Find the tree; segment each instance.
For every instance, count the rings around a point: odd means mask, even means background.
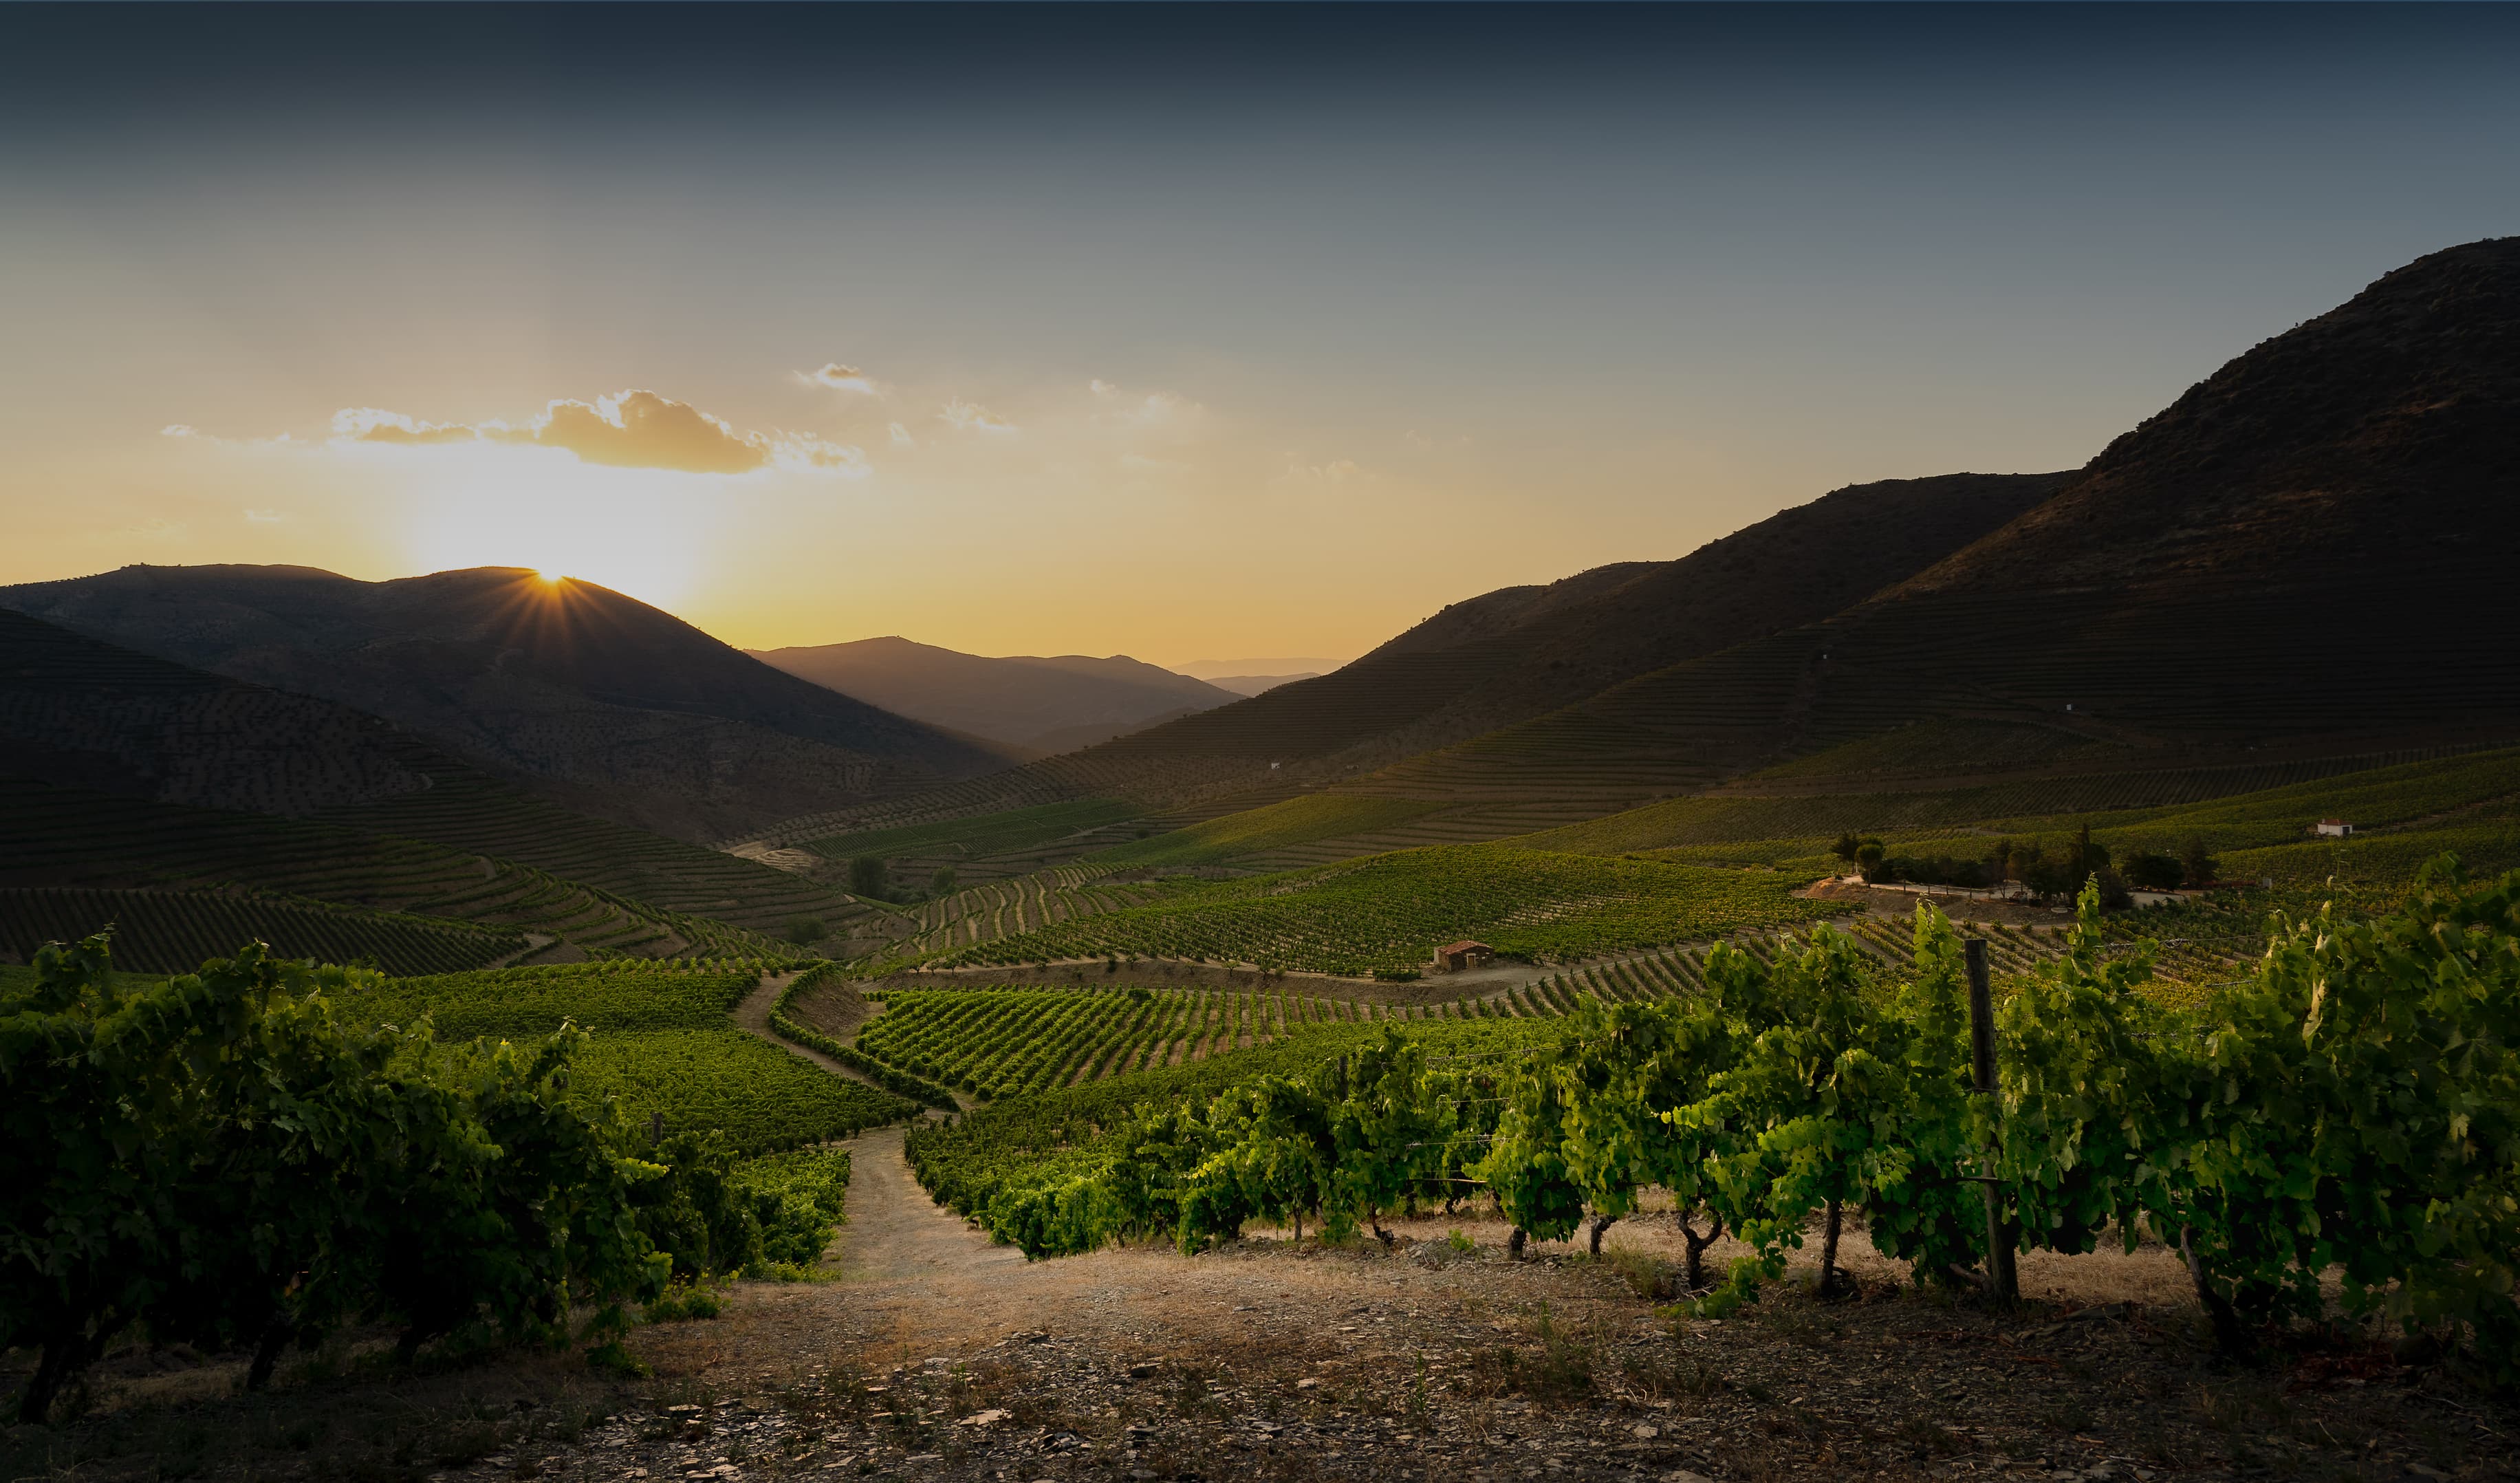
[[[879,857],[858,856],[849,861],[849,889],[852,894],[863,898],[883,899],[888,881],[888,863]]]
[[[1881,878],[1885,858],[1885,847],[1876,839],[1867,839],[1860,844],[1855,856],[1856,863],[1867,881]]]
[[[2162,852],[2138,852],[2129,857],[2125,863],[2124,875],[2127,881],[2138,888],[2166,891],[2178,888],[2186,879],[2186,872],[2178,859]]]
[[[2203,887],[2215,881],[2219,876],[2219,862],[2209,851],[2205,840],[2200,837],[2190,837],[2181,855],[2183,883],[2190,887]]]
[[[796,916],[788,919],[785,924],[785,934],[788,941],[799,946],[807,946],[819,941],[827,934],[827,925],[821,918],[809,916]]]
[[[930,887],[933,896],[940,898],[950,895],[955,891],[958,877],[954,867],[948,864],[937,867],[931,876]]]
[[[1841,835],[1833,847],[1833,851],[1837,858],[1849,864],[1854,863],[1862,842],[1856,834],[1850,831]]]

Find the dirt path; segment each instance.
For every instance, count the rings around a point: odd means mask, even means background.
[[[777,1035],[770,1027],[769,1020],[780,996],[800,973],[765,975],[760,985],[729,1012],[738,1027],[834,1075],[870,1086],[879,1086],[866,1075],[821,1053],[793,1044]]]
[[[852,1155],[846,1221],[836,1241],[836,1261],[843,1282],[871,1297],[917,1298],[946,1291],[944,1283],[1025,1267],[1025,1259],[1013,1247],[997,1245],[950,1210],[935,1204],[914,1177],[903,1155],[904,1130],[892,1126],[864,1133],[846,1145]]]

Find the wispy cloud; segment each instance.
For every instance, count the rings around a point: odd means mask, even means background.
[[[247,509],[242,513],[246,521],[252,524],[275,524],[283,522],[285,517],[280,511],[272,509]]]
[[[878,387],[870,376],[858,368],[832,362],[815,371],[790,373],[798,382],[833,390],[869,395],[878,394]]]
[[[589,402],[562,398],[549,403],[542,414],[521,425],[499,420],[472,424],[428,422],[377,407],[342,409],[332,420],[336,442],[435,445],[493,442],[535,445],[562,450],[591,465],[736,475],[773,467],[857,475],[867,471],[862,449],[826,440],[811,433],[739,430],[725,420],[652,391],[629,389]]]
[[[1015,433],[1018,429],[1012,423],[1000,418],[983,407],[957,397],[950,401],[939,414],[938,419],[959,431],[975,432],[992,435],[1007,435]]]
[[[897,421],[888,423],[888,433],[893,446],[907,448],[916,446],[916,440],[906,426]]]

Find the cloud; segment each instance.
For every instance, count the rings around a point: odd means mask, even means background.
[[[721,419],[650,391],[632,390],[590,403],[554,400],[532,434],[536,442],[568,450],[587,463],[618,467],[664,469],[706,473],[742,473],[760,468],[770,461],[766,442],[758,433],[747,439]]]
[[[860,369],[832,362],[816,371],[791,373],[795,380],[802,383],[841,391],[870,395],[879,394],[873,379]]]
[[[173,438],[191,438],[199,435],[198,429],[190,425],[182,424],[168,424],[160,429],[160,435]]]
[[[901,422],[895,421],[888,424],[888,431],[891,442],[897,447],[908,448],[916,446],[916,440],[908,428]]]
[[[864,453],[854,446],[825,441],[812,433],[739,430],[723,419],[652,391],[631,388],[591,402],[558,398],[530,423],[437,424],[379,408],[344,408],[332,419],[335,441],[415,445],[437,445],[492,442],[535,445],[562,450],[591,465],[735,475],[769,468],[814,471],[857,477],[867,472]]]
[[[958,430],[999,435],[1012,434],[1018,430],[1014,425],[998,417],[978,405],[955,398],[940,412],[939,419]]]
[[[285,517],[281,512],[271,509],[248,509],[243,512],[244,518],[250,524],[272,524],[281,523]]]
[[[1158,390],[1143,393],[1130,392],[1113,383],[1096,378],[1088,382],[1092,393],[1102,406],[1095,415],[1096,422],[1122,427],[1184,429],[1203,417],[1206,409],[1200,404],[1168,391]]]
[[[331,422],[335,436],[353,440],[412,444],[478,441],[494,429],[501,434],[510,431],[506,424],[489,424],[479,427],[458,424],[433,424],[418,421],[406,415],[376,408],[347,408],[338,411]]]

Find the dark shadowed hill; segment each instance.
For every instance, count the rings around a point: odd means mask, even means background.
[[[1508,589],[1458,604],[1341,669],[935,796],[936,806],[961,811],[1095,792],[1171,803],[1251,786],[1343,778],[1558,708],[1635,675],[1819,619],[1913,575],[2046,499],[2063,475],[1956,475],[1857,485],[1780,514],[1673,562],[1616,563],[1544,586]]]
[[[1570,708],[1394,771],[1393,786],[1446,793],[1552,793],[1580,776],[1642,791],[1687,785],[1927,718],[2025,723],[2167,757],[2381,743],[2485,741],[2520,734],[2520,651],[2510,642],[2512,562],[2520,548],[2520,240],[2498,240],[2434,253],[2387,276],[2346,304],[2250,350],[2112,445],[2046,504],[1846,613],[1619,684]]]
[[[390,719],[457,753],[587,811],[687,838],[714,838],[769,818],[861,802],[992,770],[1008,760],[985,743],[948,734],[785,674],[649,606],[586,582],[547,582],[529,571],[487,567],[373,584],[304,567],[133,567],[92,577],[0,589],[0,605],[136,651],[281,690],[325,697]]]
[[[751,652],[778,669],[901,715],[1042,753],[1071,749],[1183,714],[1233,702],[1238,696],[1203,682],[1123,656],[982,657],[892,637]]]
[[[425,790],[432,769],[452,764],[436,749],[377,719],[337,703],[212,675],[106,644],[14,611],[0,608],[0,772],[156,801],[295,817]]]

